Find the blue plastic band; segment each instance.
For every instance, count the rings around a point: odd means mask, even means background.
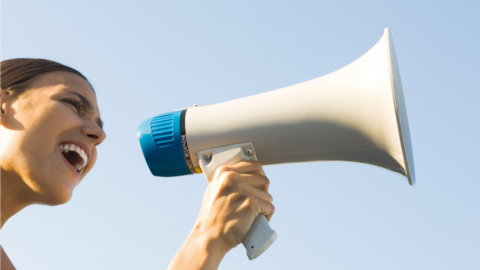
[[[192,174],[185,160],[180,128],[182,111],[174,111],[156,116],[141,123],[137,130],[137,133],[144,156],[151,173],[155,176],[170,177]]]

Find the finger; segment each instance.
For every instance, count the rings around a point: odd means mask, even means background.
[[[275,206],[270,202],[263,200],[261,200],[260,203],[261,210],[259,214],[264,214],[267,219],[267,221],[270,221],[275,211]]]
[[[257,174],[239,174],[239,176],[241,179],[254,187],[258,188],[267,192],[268,192],[269,187],[270,183],[269,179],[266,176]]]
[[[274,211],[275,213],[275,208],[273,204],[272,203],[273,209],[273,213],[269,215],[265,215],[265,217],[266,217],[268,222],[270,222],[271,218],[272,219]]]
[[[266,176],[262,166],[260,162],[255,160],[252,160],[248,161],[242,161],[231,166],[228,166],[224,169],[234,171],[241,174],[242,173],[253,173],[262,175]]]
[[[273,200],[272,196],[268,193],[268,189],[269,181],[267,177],[261,175],[255,174],[245,174],[241,175],[232,171],[228,171],[221,174],[218,180],[214,182],[218,185],[218,194],[221,196],[230,196],[230,194],[234,194],[239,198],[256,197],[263,200],[267,201],[271,203]]]
[[[243,196],[251,197],[255,197],[262,200],[272,203],[273,202],[273,198],[268,192],[264,190],[251,185],[248,183],[244,182],[243,185],[239,185],[239,187],[236,192],[241,192]]]
[[[265,176],[265,172],[264,172],[260,162],[256,161],[243,161],[230,166],[221,166],[216,169],[214,177],[214,180],[222,178],[221,176],[223,176],[227,175],[231,172],[233,172],[237,174],[257,174]]]
[[[268,202],[257,198],[251,197],[247,199],[246,199],[242,205],[239,208],[240,211],[247,211],[251,213],[251,215],[257,216],[260,214],[262,214],[266,216],[267,220],[270,220],[273,215],[275,211],[275,209],[274,205]]]

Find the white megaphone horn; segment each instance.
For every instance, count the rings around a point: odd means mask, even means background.
[[[379,166],[405,176],[411,186],[415,184],[414,163],[405,102],[392,38],[387,27],[379,42],[363,56],[347,66],[328,75],[292,86],[248,97],[203,107],[195,107],[162,114],[144,121],[137,130],[144,156],[151,171],[155,176],[176,176],[203,172],[210,182],[217,167],[236,163],[243,160],[258,159],[263,165],[315,161],[351,161]],[[270,227],[264,215],[258,215],[243,242],[249,258],[253,259],[261,255],[276,239],[276,234]]]

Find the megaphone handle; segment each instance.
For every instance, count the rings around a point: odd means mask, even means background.
[[[227,146],[203,150],[197,152],[201,169],[209,182],[213,180],[214,175],[217,168],[224,165],[228,166],[233,165],[239,162],[249,160],[257,160],[253,146],[251,143],[244,143]],[[259,214],[255,219],[251,227],[242,242],[246,249],[248,258],[252,260],[260,256],[276,240],[277,236],[276,232],[270,228],[269,224],[266,218],[263,214]]]

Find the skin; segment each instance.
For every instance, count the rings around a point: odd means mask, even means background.
[[[2,88],[1,103],[0,149],[1,167],[1,225],[22,209],[31,204],[59,205],[69,201],[74,189],[94,166],[97,155],[96,147],[107,137],[100,126],[100,114],[94,92],[88,83],[76,74],[61,71],[49,73],[36,79],[26,92],[17,97],[11,97]],[[268,192],[269,181],[258,161],[239,163],[229,167],[225,166],[218,169],[213,180],[206,189],[201,209],[195,224],[186,240],[169,265],[168,270],[184,269],[217,269],[226,253],[240,243],[248,231],[256,216],[263,213],[269,221],[274,212],[271,196]],[[89,152],[88,164],[78,173],[74,171],[64,159],[59,149],[59,145],[68,142],[80,144]],[[91,109],[79,109],[65,100],[69,98],[79,99],[77,94],[83,95],[91,105]],[[2,248],[1,253],[1,270],[15,269]]]
[[[39,77],[31,84],[29,89],[18,97],[11,97],[2,88],[1,93],[2,113],[0,131],[1,185],[1,227],[12,216],[27,206],[34,204],[58,205],[65,203],[70,200],[74,189],[93,167],[97,156],[96,148],[106,137],[105,133],[98,124],[100,115],[94,92],[88,83],[82,78],[72,73],[64,72],[52,72]],[[82,145],[90,153],[87,164],[78,174],[68,165],[59,149],[59,145],[66,142],[72,142]],[[64,100],[70,98],[80,99],[74,93],[84,96],[91,104],[91,110],[77,108]],[[2,269],[14,269],[5,254],[2,249]]]
[[[258,214],[264,214],[270,220],[275,210],[272,204],[272,196],[268,193],[269,181],[258,161],[244,161],[229,167],[225,166],[217,168],[214,179],[207,188],[204,196],[201,210],[192,230],[184,243],[169,265],[168,270],[195,269],[217,269],[227,252],[241,243]]]

